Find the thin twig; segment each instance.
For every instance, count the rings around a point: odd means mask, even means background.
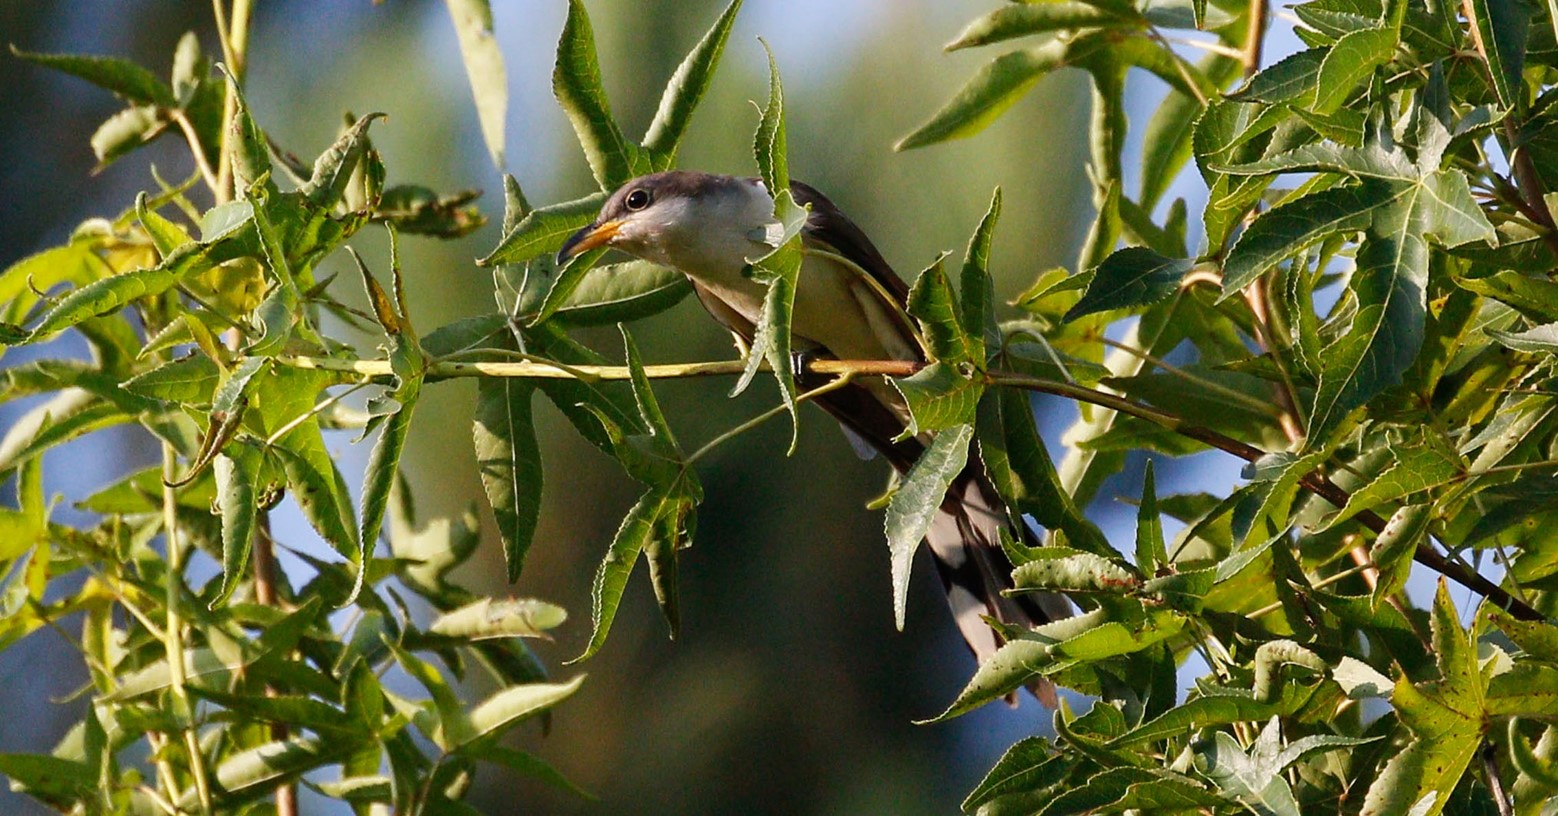
[[[171,443],[164,442],[162,446],[163,460],[163,513],[167,576],[166,583],[166,623],[164,633],[164,645],[170,672],[170,688],[178,715],[183,721],[182,734],[202,814],[212,814],[212,801],[204,760],[194,722],[194,710],[188,691],[181,611],[184,561],[178,523],[176,492],[169,484],[177,474],[177,455]],[[177,790],[169,790],[171,796]]]
[[[1159,409],[1119,396],[1076,384],[1003,371],[989,371],[982,376],[986,385],[1015,387],[1097,405],[1153,423],[1165,429],[1254,463],[1267,452]],[[1519,619],[1544,620],[1545,616],[1476,572],[1445,557],[1425,544],[1419,546],[1414,557],[1419,563],[1475,591]],[[431,378],[485,377],[571,378],[575,375],[554,365],[526,361],[513,363],[481,362],[433,364],[427,372]],[[805,373],[910,376],[924,367],[924,363],[901,361],[815,360],[807,363]],[[387,377],[393,375],[388,360],[364,360],[295,356],[273,357],[277,364],[299,368],[334,371],[370,377]],[[676,378],[738,375],[746,369],[744,360],[644,366],[643,371],[648,378]],[[1319,472],[1304,474],[1299,483],[1305,490],[1340,508],[1345,507],[1352,495]],[[583,365],[572,367],[602,380],[626,380],[632,375],[626,366]],[[1364,510],[1353,518],[1375,533],[1383,531],[1386,522],[1376,513]]]

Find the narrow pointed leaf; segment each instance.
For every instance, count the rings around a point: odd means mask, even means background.
[[[648,169],[639,147],[625,138],[612,116],[602,83],[600,69],[590,20],[581,0],[569,0],[568,14],[559,42],[553,77],[553,91],[573,126],[594,176],[602,190],[611,190]]]
[[[120,58],[97,56],[35,53],[21,50],[12,44],[11,53],[16,57],[70,74],[115,93],[128,100],[165,107],[173,107],[176,103],[171,89],[150,71],[136,63]]]
[[[1068,322],[1087,315],[1110,310],[1149,305],[1168,298],[1177,290],[1181,279],[1195,266],[1191,260],[1168,258],[1143,247],[1129,247],[1115,252],[1093,270],[1093,277],[1081,300],[1068,311],[1063,319]]]
[[[904,625],[909,578],[914,554],[927,533],[949,487],[966,464],[969,444],[973,434],[973,426],[965,424],[941,432],[905,476],[889,504],[885,520],[886,533],[891,553],[894,617],[897,628],[901,631]]]
[[[478,467],[484,489],[497,521],[498,531],[503,542],[509,582],[516,581],[522,571],[524,559],[532,540],[539,515],[543,481],[543,472],[532,412],[534,386],[516,378],[484,378],[479,382],[473,434]]]
[[[484,141],[495,165],[500,168],[504,166],[505,125],[508,97],[506,72],[503,57],[494,33],[491,6],[489,0],[445,0],[456,31],[462,56],[475,101]]]
[[[1043,76],[1061,66],[1067,49],[1063,43],[1052,43],[1002,55],[986,65],[939,111],[928,121],[900,140],[893,148],[900,151],[973,135],[981,131],[1009,108]]]
[[[678,146],[689,125],[693,114],[711,82],[743,0],[732,0],[710,29],[685,57],[667,84],[655,116],[644,135],[643,146],[650,154],[654,170],[665,170],[673,166]]]

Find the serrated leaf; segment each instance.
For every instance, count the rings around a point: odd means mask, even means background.
[[[944,255],[920,274],[909,291],[906,311],[920,322],[931,356],[936,360],[951,366],[970,363],[983,366],[983,321],[978,329],[979,336],[975,337],[967,328],[950,280],[943,267]]]
[[[221,374],[217,364],[205,355],[196,355],[171,361],[137,375],[125,381],[121,386],[128,392],[153,399],[190,404],[207,404],[211,402]]]
[[[209,246],[192,244],[173,253],[156,267],[135,270],[93,281],[72,291],[59,301],[31,331],[28,342],[39,342],[98,315],[116,311],[136,299],[160,295],[177,285],[185,278],[209,268]]]
[[[470,713],[471,734],[468,739],[450,744],[449,749],[457,752],[466,744],[497,738],[517,723],[551,708],[574,694],[581,686],[586,676],[582,674],[564,683],[538,683],[513,686],[499,691],[476,706]]]
[[[589,643],[581,654],[570,662],[577,662],[593,656],[604,644],[618,610],[627,581],[640,555],[657,532],[659,520],[666,515],[687,513],[691,504],[677,492],[675,484],[654,486],[639,499],[625,517],[614,538],[607,555],[600,565],[592,585],[592,631]]]
[[[598,192],[583,198],[538,208],[528,212],[511,228],[507,230],[496,248],[487,256],[477,262],[483,266],[521,263],[559,249],[570,235],[592,222],[599,212],[606,199],[606,193]]]
[[[673,166],[678,146],[691,120],[693,114],[711,82],[742,4],[741,0],[732,0],[706,34],[683,59],[664,90],[655,116],[645,133],[642,145],[650,153],[653,170],[666,170]]]
[[[986,389],[981,381],[961,374],[955,367],[937,361],[908,377],[891,378],[892,385],[903,397],[910,414],[909,434],[941,430],[974,422],[977,407]]]
[[[214,471],[217,488],[217,505],[221,518],[222,560],[223,571],[220,589],[208,606],[213,610],[225,604],[243,578],[249,561],[258,509],[262,456],[259,450],[244,444],[234,444],[215,458]]]
[[[289,490],[310,523],[321,536],[360,570],[367,567],[361,562],[362,548],[348,489],[321,437],[317,418],[310,418],[286,434],[272,449],[279,457],[286,475]]]
[[[905,619],[908,584],[914,553],[927,533],[949,487],[967,463],[969,443],[973,435],[972,424],[963,424],[940,432],[905,476],[889,503],[885,519],[885,529],[891,555],[894,614],[897,630],[902,631]]]
[[[1464,11],[1470,19],[1472,36],[1480,52],[1486,57],[1489,74],[1501,105],[1507,109],[1520,110],[1526,102],[1526,89],[1523,75],[1531,13],[1524,5],[1514,0],[1468,0]]]
[[[1332,187],[1300,198],[1261,213],[1242,234],[1229,252],[1223,267],[1222,300],[1239,293],[1273,267],[1322,239],[1337,233],[1357,232],[1368,228],[1373,220],[1373,203],[1360,186]]]
[[[1252,76],[1243,87],[1228,95],[1228,99],[1237,102],[1252,102],[1281,103],[1312,95],[1317,83],[1321,66],[1329,52],[1329,48],[1312,48],[1289,55]]]
[[[1054,464],[1037,430],[1028,394],[1017,389],[997,388],[985,392],[978,407],[976,425],[981,457],[988,476],[1006,502],[1048,529],[1062,531],[1072,546],[1099,554],[1114,553],[1104,535],[1080,510],[1070,495],[1062,487]]]
[[[508,98],[506,72],[502,54],[495,37],[490,3],[486,0],[445,0],[456,31],[462,57],[473,94],[484,140],[495,165],[500,168],[504,165],[505,126]]]
[[[586,271],[565,303],[556,310],[554,318],[567,326],[592,326],[631,322],[660,313],[681,302],[693,289],[690,279],[678,271],[646,261],[636,260],[627,262],[593,267]]]
[[[648,172],[648,161],[638,146],[625,138],[612,116],[602,83],[591,23],[581,0],[569,0],[568,14],[559,42],[553,76],[553,91],[574,129],[592,172],[602,190],[610,190],[637,176]]]
[[[973,135],[982,130],[1009,108],[1042,77],[1062,65],[1066,54],[1066,44],[1057,42],[1005,54],[987,64],[939,111],[927,121],[895,144],[894,149],[900,151]]]
[[[483,378],[478,385],[477,402],[473,431],[477,462],[484,490],[495,516],[504,551],[510,583],[519,577],[538,521],[544,476],[532,413],[532,397],[536,387],[517,378]]]
[[[944,48],[948,51],[990,44],[1020,37],[1055,31],[1099,27],[1139,27],[1145,22],[1128,7],[1108,6],[1101,4],[1060,0],[1056,2],[1007,5],[971,21],[959,35]]]
[[[1164,300],[1177,291],[1180,281],[1195,265],[1191,260],[1167,258],[1150,249],[1139,247],[1130,247],[1114,252],[1093,270],[1093,278],[1081,300],[1066,313],[1063,320],[1068,322],[1087,315],[1110,310],[1147,305]]]
[[[1357,30],[1340,38],[1325,55],[1316,78],[1314,103],[1308,107],[1320,114],[1329,114],[1339,109],[1348,97],[1375,69],[1391,59],[1398,43],[1399,32],[1388,28]]]
[[[172,90],[149,70],[131,61],[114,57],[26,52],[11,45],[11,51],[16,57],[70,74],[110,91],[126,99],[164,107],[173,107],[176,103]]]
[[[1143,574],[1152,575],[1160,565],[1168,565],[1168,559],[1162,524],[1157,501],[1153,464],[1150,458],[1146,464],[1141,502],[1138,509],[1136,537],[1136,565]]]
[[[1206,728],[1235,723],[1265,720],[1279,713],[1278,706],[1274,703],[1262,701],[1249,694],[1229,694],[1194,698],[1139,726],[1108,743],[1111,748],[1122,748],[1150,743]]]
[[[472,641],[485,639],[519,637],[539,637],[564,622],[567,613],[559,606],[532,599],[503,599],[484,598],[444,614],[429,624],[428,631],[435,634]]]

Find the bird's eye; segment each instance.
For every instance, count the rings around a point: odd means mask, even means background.
[[[652,196],[647,190],[640,188],[631,191],[624,200],[624,204],[629,211],[639,211],[649,206],[652,200]]]

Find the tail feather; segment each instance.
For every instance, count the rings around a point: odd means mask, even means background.
[[[994,654],[1003,642],[984,617],[1027,630],[1071,613],[1064,597],[1047,593],[1010,596],[1003,593],[1013,588],[1010,562],[1000,544],[1000,531],[1014,526],[997,493],[984,475],[982,462],[975,458],[952,484],[927,534],[926,543],[936,562],[955,622],[978,662],[983,663]],[[1051,709],[1057,705],[1056,689],[1048,679],[1040,677],[1027,686],[1040,702]],[[1019,536],[1029,541],[1033,536],[1023,525]]]
[[[939,571],[957,627],[980,663],[990,658],[1003,642],[984,617],[1027,630],[1072,613],[1064,596],[1046,593],[1002,594],[1013,587],[1012,566],[1000,543],[1000,530],[1009,530],[1026,543],[1036,544],[1034,534],[1019,520],[1015,523],[987,476],[976,449],[962,473],[953,481],[927,533],[926,542]],[[818,398],[817,403],[841,422],[847,432],[878,452],[899,472],[907,472],[923,452],[922,442],[914,437],[899,437],[904,423],[871,392],[854,384]],[[1048,679],[1038,678],[1028,687],[1047,708],[1057,705],[1056,691]],[[804,376],[796,378],[803,389],[820,385]]]

